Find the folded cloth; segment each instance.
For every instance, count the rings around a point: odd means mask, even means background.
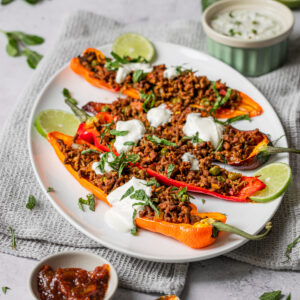
[[[98,253],[111,261],[118,271],[121,286],[141,291],[179,294],[184,286],[188,264],[172,264],[148,262],[130,257],[104,247],[83,235],[62,218],[53,208],[37,183],[29,160],[26,131],[32,106],[38,94],[52,75],[73,57],[81,53],[85,48],[110,43],[122,32],[135,32],[144,34],[152,40],[161,40],[180,44],[201,50],[205,50],[205,38],[200,23],[191,21],[178,21],[161,24],[154,23],[124,24],[88,12],[80,11],[70,15],[65,21],[59,36],[52,49],[42,60],[29,85],[20,97],[18,105],[3,127],[0,137],[0,251],[9,254],[39,259],[48,254],[74,249]],[[299,269],[300,249],[298,245],[294,248],[291,261],[283,264],[285,247],[300,234],[300,206],[298,198],[299,183],[294,181],[273,221],[274,225],[273,234],[260,243],[250,242],[227,256],[263,267],[279,269]],[[287,135],[293,146],[299,146],[297,135],[299,121],[300,73],[300,54],[296,51],[299,38],[289,52],[292,59],[282,68],[258,79],[251,79],[269,99],[284,123]],[[34,194],[39,201],[39,206],[31,211],[24,208],[29,194]],[[9,226],[14,228],[17,240],[17,250],[12,250]],[[291,163],[296,178],[299,161],[293,156]]]

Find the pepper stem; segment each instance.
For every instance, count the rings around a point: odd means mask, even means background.
[[[263,151],[265,151],[269,154],[284,153],[288,152],[291,153],[295,153],[300,154],[300,149],[292,148],[276,147],[271,146],[267,146],[265,150]]]
[[[272,223],[270,222],[268,222],[265,226],[266,231],[264,233],[257,235],[253,235],[246,232],[242,230],[228,224],[223,223],[223,222],[212,219],[207,219],[208,223],[210,224],[218,230],[236,234],[240,236],[244,237],[251,240],[259,240],[264,238],[268,235],[272,228]]]
[[[69,99],[67,99],[66,97],[65,102],[71,109],[75,115],[76,116],[77,116],[81,123],[82,122],[86,122],[90,116],[83,110],[76,105],[72,103]]]

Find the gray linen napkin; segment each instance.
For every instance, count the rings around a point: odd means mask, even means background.
[[[74,56],[78,55],[86,47],[104,44],[111,42],[122,32],[139,32],[154,40],[163,40],[188,46],[201,50],[205,50],[204,34],[199,23],[190,21],[177,21],[164,24],[153,24],[145,23],[124,25],[109,19],[91,13],[80,11],[69,16],[65,21],[61,30],[60,35],[53,48],[43,60],[36,71],[30,84],[22,94],[17,107],[4,126],[0,136],[0,251],[11,254],[39,259],[48,254],[71,249],[81,249],[101,254],[114,264],[119,274],[121,285],[132,289],[148,292],[175,293],[179,294],[184,285],[187,271],[187,264],[166,264],[149,262],[131,258],[100,246],[76,230],[55,211],[44,195],[35,178],[29,161],[25,134],[32,105],[40,91],[47,81],[54,73]],[[264,241],[258,243],[250,242],[227,256],[263,267],[279,269],[300,269],[300,246],[295,247],[291,261],[283,264],[285,247],[300,234],[299,218],[300,210],[300,204],[298,198],[299,183],[294,181],[287,194],[279,211],[274,218],[274,227],[273,234]],[[297,54],[296,47],[300,43],[298,38],[290,52],[292,59],[281,69],[256,79],[252,79],[275,107],[285,125],[286,132],[293,146],[300,146],[297,134],[299,123],[299,111],[298,102],[300,95],[300,53]],[[32,211],[25,210],[25,204],[30,193],[35,195],[39,201],[39,206]],[[17,241],[17,251],[10,249],[11,241],[8,228],[11,225],[15,230]],[[291,163],[296,179],[299,161],[292,157]]]

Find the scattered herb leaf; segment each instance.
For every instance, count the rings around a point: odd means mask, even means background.
[[[149,179],[145,185],[147,186],[151,186],[155,185],[157,187],[161,186],[160,185],[155,178],[150,178],[150,181]]]
[[[224,141],[223,138],[219,143],[217,147],[214,152],[216,152],[220,151],[223,145]]]
[[[110,130],[110,132],[108,132],[112,135],[117,136],[125,136],[130,132],[128,131],[122,131],[114,130]]]
[[[13,229],[10,225],[9,229],[11,234],[11,238],[12,242],[11,241],[11,246],[13,250],[16,250],[16,243],[15,234]]]
[[[175,168],[175,165],[171,164],[168,164],[168,169],[167,174],[168,178],[170,178]]]
[[[94,149],[87,149],[80,152],[82,153],[80,154],[85,155],[93,153],[101,154],[103,153],[99,151]]]
[[[137,70],[133,72],[132,79],[134,83],[140,82],[142,79],[146,77],[147,73],[144,73],[143,70]]]
[[[135,208],[132,216],[133,226],[133,228],[131,230],[131,234],[134,235],[138,234],[137,233],[137,227],[135,221],[135,219],[137,215],[137,211]]]
[[[28,201],[26,205],[26,208],[30,210],[31,210],[35,207],[36,203],[36,200],[34,196],[33,195],[29,195]]]
[[[122,200],[133,193],[134,191],[134,187],[132,186],[128,189],[127,190],[121,198],[120,201]]]
[[[201,200],[203,205],[205,204],[206,200],[202,198]]]
[[[123,145],[132,146],[136,145],[135,144],[135,142],[131,141],[127,141],[123,143]]]
[[[88,194],[87,196],[87,200],[83,199],[84,198],[79,198],[78,201],[78,205],[81,210],[84,211],[84,209],[83,205],[88,205],[90,210],[93,211],[95,211],[95,199],[93,194]]]
[[[66,88],[64,88],[62,92],[65,98],[67,98],[72,104],[77,105],[78,103],[76,99],[72,98],[70,93],[68,89]]]
[[[52,187],[48,187],[47,192],[48,193],[55,191],[54,190],[54,188]]]
[[[160,138],[155,135],[149,136],[151,135],[147,135],[147,139],[156,144],[159,145],[173,146],[175,147],[176,145],[177,144],[170,141],[163,138]]]
[[[224,122],[219,120],[215,119],[215,123],[216,122],[223,125],[228,125],[238,121],[245,120],[251,121],[251,120],[248,114],[243,114],[245,115],[240,115],[230,118],[225,121]]]
[[[152,90],[148,94],[143,92],[140,92],[140,98],[145,101],[144,102],[142,106],[145,112],[148,112],[149,109],[153,108],[156,100],[156,97]],[[150,104],[150,105],[147,104],[151,103]]]
[[[8,292],[6,291],[10,289],[10,288],[6,286],[3,286],[2,289],[3,294],[6,294]]]
[[[279,300],[281,298],[281,294],[282,295],[280,290],[277,291],[267,292],[260,296],[259,299],[262,300]]]
[[[289,244],[288,245],[284,255],[286,256],[287,260],[283,262],[287,262],[291,259],[290,255],[292,251],[292,250],[297,244],[300,240],[300,234],[294,241]]]

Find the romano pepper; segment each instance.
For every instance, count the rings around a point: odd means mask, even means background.
[[[199,213],[194,205],[190,203],[191,209],[191,216],[195,215],[199,221],[195,222],[194,224],[180,223],[173,223],[164,221],[157,216],[152,219],[145,217],[136,216],[135,221],[136,225],[140,228],[159,233],[173,238],[181,242],[190,247],[197,249],[205,247],[213,243],[217,239],[219,231],[224,231],[234,233],[244,237],[248,239],[257,240],[264,238],[270,231],[272,227],[270,222],[266,224],[266,230],[263,234],[257,235],[251,235],[235,227],[225,224],[226,220],[226,216],[220,213]],[[66,168],[77,181],[84,187],[94,194],[95,196],[109,205],[111,204],[107,201],[107,195],[99,188],[91,183],[88,179],[79,176],[77,171],[69,164],[64,162],[66,158],[62,150],[61,152],[59,141],[63,141],[64,144],[70,146],[74,143],[73,137],[57,132],[52,132],[47,134],[47,139],[54,149],[60,161],[64,164]],[[76,139],[76,144],[86,145],[92,149],[98,151],[95,147],[79,139]]]
[[[80,58],[78,57],[73,58],[70,63],[70,68],[77,74],[81,76],[91,84],[97,87],[107,89],[114,92],[118,92],[136,99],[140,99],[141,95],[140,94],[141,91],[128,84],[127,85],[117,84],[116,82],[112,83],[112,81],[105,78],[100,79],[93,68],[101,68],[102,72],[112,73],[115,74],[116,70],[107,70],[103,62],[108,60],[101,51],[93,48],[88,48],[82,53],[81,57],[88,56],[86,57],[92,56],[97,58],[98,66],[91,64],[90,66],[82,64]],[[225,105],[230,94],[231,89],[227,89],[224,84],[218,84],[215,89],[216,97],[217,97],[219,105],[215,106],[215,116],[218,118],[231,118],[240,115],[249,114],[250,117],[254,117],[263,113],[261,106],[248,96],[240,91],[239,94],[239,100],[235,106],[236,107],[228,107]],[[148,85],[152,85],[155,80],[153,73],[147,73],[146,77]],[[199,106],[198,104],[191,105],[207,111],[208,108],[208,102],[204,103],[201,99]]]

